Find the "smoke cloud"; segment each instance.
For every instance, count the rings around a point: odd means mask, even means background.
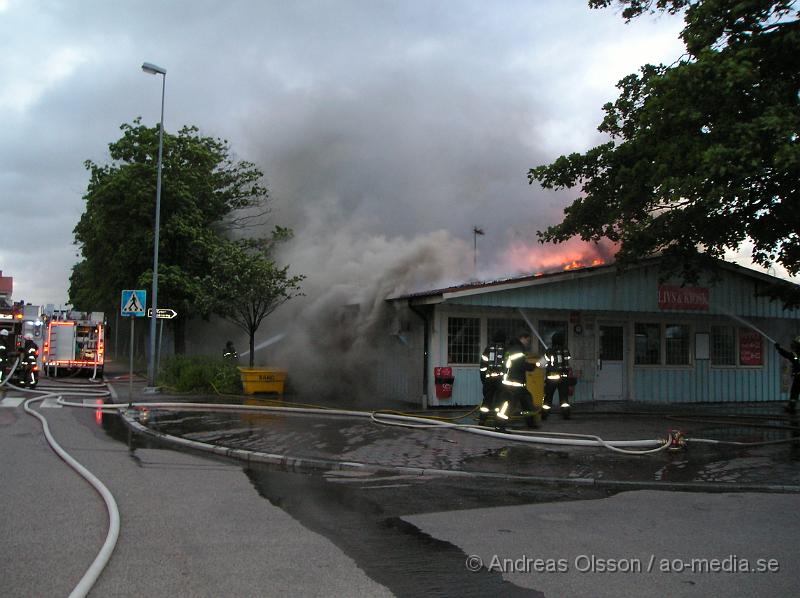
[[[548,159],[536,141],[538,120],[545,110],[529,97],[515,91],[509,73],[481,73],[479,82],[467,72],[452,72],[444,62],[419,74],[397,67],[362,84],[353,84],[344,89],[326,87],[289,91],[256,119],[269,134],[250,142],[267,169],[275,222],[294,228],[295,236],[279,255],[280,261],[307,278],[303,285],[305,296],[291,300],[267,320],[259,339],[286,331],[287,336],[255,357],[289,369],[293,385],[305,395],[339,389],[369,397],[377,391],[368,376],[377,360],[386,360],[397,349],[395,308],[384,300],[393,295],[536,271],[536,254],[555,262],[555,249],[543,250],[534,232],[559,219],[564,199],[527,184],[527,168]],[[475,256],[473,226],[486,232],[477,239],[477,271],[472,267]]]

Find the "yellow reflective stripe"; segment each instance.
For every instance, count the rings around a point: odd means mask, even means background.
[[[504,379],[503,382],[504,385],[520,387],[524,386],[524,384],[517,382],[511,381]]]

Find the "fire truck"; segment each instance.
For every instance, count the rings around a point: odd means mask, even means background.
[[[102,375],[105,355],[105,320],[103,312],[83,312],[62,310],[53,312],[47,318],[47,323],[42,354],[43,367],[46,374],[54,377],[62,373],[91,372],[94,378]]]
[[[42,342],[43,328],[42,311],[41,307],[22,303],[9,303],[5,298],[0,298],[0,330],[4,331],[3,343],[5,347],[5,362],[0,375],[4,381],[16,363],[15,374],[13,383],[32,388],[36,386],[41,363],[40,351],[35,351],[36,361],[27,365],[16,361],[22,357],[25,343],[25,336],[30,335],[39,348]]]

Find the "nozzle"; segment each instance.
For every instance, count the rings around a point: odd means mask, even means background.
[[[672,451],[676,451],[684,449],[686,445],[686,440],[684,434],[679,430],[670,430],[668,439],[669,443],[668,450]]]

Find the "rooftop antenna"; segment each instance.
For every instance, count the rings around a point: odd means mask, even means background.
[[[473,226],[474,253],[473,254],[473,275],[477,280],[477,236],[479,235],[483,236],[485,234],[484,231],[476,226]]]

